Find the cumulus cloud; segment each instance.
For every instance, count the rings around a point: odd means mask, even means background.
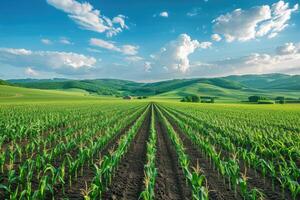
[[[91,38],[90,41],[90,45],[106,49],[113,51],[120,52],[124,54],[125,55],[134,55],[138,54],[138,50],[139,48],[138,46],[130,45],[125,45],[119,46],[115,45],[115,43],[111,41],[108,41],[96,38]]]
[[[211,37],[212,40],[217,42],[222,40],[221,36],[218,34],[212,34]]]
[[[44,38],[40,40],[42,41],[41,42],[46,45],[51,45],[52,43],[52,41],[48,39]]]
[[[290,43],[286,43],[282,46],[277,47],[276,52],[277,50],[277,54],[281,55],[285,55],[292,54],[300,53],[300,44],[295,44],[291,42]]]
[[[168,12],[164,11],[160,13],[159,16],[162,17],[166,18],[170,16],[169,15]]]
[[[46,51],[32,51],[24,49],[0,48],[0,63],[12,66],[17,67],[31,66],[42,71],[54,71],[58,73],[65,74],[71,73],[82,72],[91,68],[96,64],[96,58],[90,57],[84,55],[71,52]]]
[[[65,38],[62,38],[58,41],[62,44],[69,45],[73,44],[69,39]]]
[[[9,54],[16,55],[21,55],[19,56],[24,55],[31,55],[32,53],[32,51],[24,49],[20,49],[6,48],[0,48],[0,51],[5,52]]]
[[[27,67],[25,70],[25,74],[31,76],[37,76],[40,74],[38,72],[30,67]]]
[[[53,6],[58,9],[63,11],[68,14],[69,18],[71,19],[80,26],[80,28],[92,31],[101,33],[106,32],[107,36],[113,36],[123,31],[121,30],[128,28],[125,23],[125,16],[121,15],[116,16],[112,20],[104,15],[101,15],[99,10],[95,9],[90,3],[86,2],[81,3],[75,0],[47,0],[47,3]]]
[[[120,49],[118,47],[117,48],[113,42],[107,41],[100,39],[95,38],[91,38],[90,41],[90,45],[99,47],[110,50],[116,51],[120,51]]]
[[[138,54],[138,50],[139,48],[138,46],[130,45],[123,45],[121,48],[121,52],[126,55],[134,55]]]
[[[152,67],[152,63],[148,61],[147,60],[144,64],[144,71],[147,72],[151,72]]]
[[[238,74],[261,73],[272,73],[274,72],[287,73],[290,71],[300,71],[300,44],[288,43],[283,45],[276,48],[276,54],[260,53],[253,53],[249,55],[237,58],[230,58],[212,63],[215,66],[211,68],[211,73],[222,74],[220,75]]]
[[[288,22],[290,20],[292,13],[298,10],[298,4],[295,4],[291,9],[288,2],[287,4],[283,1],[279,1],[271,6],[265,5],[253,7],[247,10],[237,9],[229,13],[222,15],[217,18],[213,20],[213,28],[215,33],[224,36],[227,42],[238,41],[246,41],[257,38],[265,36],[269,38],[275,37],[289,25]]]
[[[127,56],[129,57],[125,57],[125,60],[129,62],[138,62],[143,60],[143,58],[139,56]]]
[[[192,40],[190,36],[186,34],[181,34],[176,40],[172,41],[162,48],[161,49],[158,55],[155,55],[154,59],[159,63],[159,65],[166,67],[169,71],[170,69],[184,73],[188,71],[190,67],[189,55],[193,53],[196,49],[200,48],[204,49],[208,48],[212,45],[211,42],[200,42],[197,40]]]

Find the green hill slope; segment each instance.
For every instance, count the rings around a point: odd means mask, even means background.
[[[296,75],[290,76],[292,75],[278,74],[264,74],[262,75],[251,75],[235,76],[231,76],[225,77],[225,79],[235,81],[240,83],[247,87],[251,88],[264,89],[279,89],[296,90],[300,90],[300,75]]]
[[[212,84],[202,83],[196,83],[191,85],[180,88],[167,92],[160,94],[155,96],[155,98],[180,99],[188,95],[209,96],[217,97],[219,101],[246,101],[249,96],[255,95],[259,95],[271,98],[275,98],[278,96],[285,96],[285,97],[298,99],[300,96],[300,91],[293,91],[277,90],[270,91],[258,89],[243,88],[239,89],[233,89],[221,87]]]
[[[61,79],[51,79],[41,80],[35,79],[9,80],[9,82],[20,86],[30,88],[45,89],[69,91],[78,91],[97,95],[118,96],[130,95],[137,96],[150,96],[160,98],[181,98],[190,94],[195,94],[201,96],[215,96],[222,100],[227,101],[245,100],[252,95],[260,95],[272,98],[279,96],[282,96],[299,99],[300,95],[300,76],[298,75],[293,76],[282,74],[266,74],[262,75],[253,75],[231,76],[220,78],[205,78],[183,79],[179,79],[149,83],[141,83],[130,81],[114,79],[75,80]]]
[[[65,100],[70,101],[78,100],[95,99],[99,99],[98,97],[94,97],[78,91],[71,91],[69,92],[52,90],[48,90],[32,89],[19,87],[4,85],[0,85],[0,102],[3,103],[19,102],[20,103],[26,102],[49,101],[61,101]]]
[[[5,81],[0,79],[0,85],[11,85],[9,83]]]

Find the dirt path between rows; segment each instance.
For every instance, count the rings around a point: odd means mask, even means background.
[[[207,179],[207,184],[209,191],[209,199],[220,200],[236,200],[243,199],[238,193],[236,197],[234,194],[234,191],[229,189],[228,184],[224,184],[224,183],[223,179],[219,176],[217,171],[213,169],[208,159],[203,152],[201,152],[195,144],[193,144],[191,140],[187,137],[170,116],[165,113],[164,113],[167,118],[182,141],[189,157],[191,162],[191,167],[196,167],[198,163],[198,165]]]
[[[155,123],[156,128],[158,141],[157,142],[156,166],[158,170],[155,187],[155,199],[160,200],[188,200],[192,199],[191,191],[186,184],[185,178],[181,168],[180,167],[178,162],[178,158],[172,143],[167,134],[165,126],[158,120],[157,110],[156,113],[156,125]]]
[[[143,190],[144,170],[144,165],[146,162],[146,156],[147,150],[146,146],[150,133],[150,127],[151,113],[149,110],[144,121],[133,141],[130,145],[128,151],[122,159],[113,179],[112,178],[112,183],[109,187],[107,191],[104,193],[102,198],[106,200],[132,200],[139,199],[140,194]]]

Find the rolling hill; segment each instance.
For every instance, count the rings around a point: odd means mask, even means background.
[[[194,94],[202,96],[215,96],[222,100],[227,101],[245,100],[252,95],[260,95],[272,98],[279,96],[283,96],[296,99],[299,99],[300,95],[300,75],[270,74],[266,74],[262,75],[254,75],[230,76],[219,78],[205,78],[183,79],[179,79],[155,82],[153,83],[140,83],[131,81],[114,79],[75,80],[63,79],[46,79],[42,80],[34,79],[7,80],[8,83],[17,85],[22,87],[42,89],[60,90],[67,91],[83,91],[92,94],[114,96],[122,96],[126,95],[141,96],[149,96],[157,98],[181,98],[187,95]]]

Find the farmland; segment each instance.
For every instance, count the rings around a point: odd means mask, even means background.
[[[35,103],[5,102],[0,105],[1,131],[0,144],[1,148],[0,163],[1,184],[0,199],[145,199],[295,199],[299,199],[300,157],[300,106],[294,105],[189,104],[165,101],[151,102],[144,101],[98,100],[92,98],[67,103],[64,100],[46,103]]]

